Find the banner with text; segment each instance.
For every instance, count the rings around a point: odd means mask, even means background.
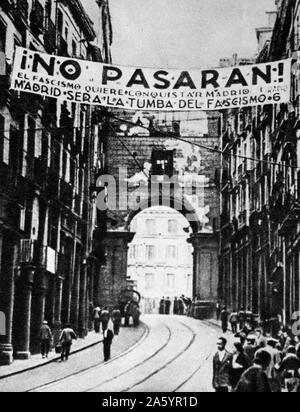
[[[124,109],[166,111],[220,110],[224,109],[280,103],[286,103],[290,101],[291,68],[291,59],[276,62],[218,69],[188,70],[136,68],[119,66],[50,55],[17,47],[12,78],[11,88],[18,91],[31,93],[72,102]]]

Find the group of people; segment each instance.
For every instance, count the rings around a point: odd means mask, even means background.
[[[56,351],[61,354],[61,362],[68,361],[70,354],[72,345],[74,340],[77,340],[77,336],[71,325],[67,324],[60,334],[59,339],[55,346]],[[41,354],[43,359],[48,358],[51,348],[51,344],[53,343],[53,334],[49,326],[47,321],[44,321],[40,331],[41,349]]]
[[[115,307],[111,313],[110,312],[108,307],[105,307],[102,309],[98,306],[93,309],[93,315],[94,329],[95,333],[99,334],[101,329],[103,334],[107,331],[110,320],[112,321],[113,325],[113,332],[115,336],[119,335],[121,325],[122,321],[122,315],[120,310],[119,307]]]
[[[300,340],[298,336],[293,336],[289,330],[282,328],[276,337],[268,336],[264,336],[261,329],[253,329],[249,330],[250,326],[248,322],[244,326],[240,324],[240,331],[235,333],[234,350],[231,354],[227,349],[227,340],[224,336],[218,340],[218,350],[213,359],[213,386],[216,392],[276,392],[281,392],[284,390],[288,392],[300,392]]]
[[[164,315],[170,315],[173,310],[173,315],[179,315],[181,316],[185,314],[186,310],[186,298],[183,296],[179,298],[175,297],[173,301],[168,297],[167,298],[163,297],[160,302],[159,310],[159,314]]]
[[[255,326],[255,317],[253,313],[249,307],[246,311],[243,307],[238,311],[234,309],[232,313],[228,312],[225,306],[222,310],[217,307],[217,320],[221,319],[223,333],[227,333],[230,323],[233,334],[235,334],[245,329],[249,331],[253,330]]]

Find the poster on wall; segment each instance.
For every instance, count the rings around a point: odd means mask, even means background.
[[[77,103],[123,109],[165,111],[208,111],[261,105],[286,103],[290,101],[291,65],[291,59],[267,63],[217,69],[195,70],[156,69],[129,67],[98,63],[88,61],[50,55],[29,50],[18,47],[16,53],[12,77],[11,89],[21,92],[26,92]]]

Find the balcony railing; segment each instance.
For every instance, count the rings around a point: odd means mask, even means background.
[[[20,242],[20,262],[23,263],[33,263],[34,259],[35,245],[35,241],[34,241],[30,239],[22,239]]]

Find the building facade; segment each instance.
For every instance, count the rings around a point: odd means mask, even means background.
[[[26,359],[39,348],[39,329],[45,318],[56,332],[66,323],[71,323],[81,337],[86,335],[89,325],[89,309],[96,303],[100,262],[93,245],[93,232],[98,223],[95,202],[95,182],[105,167],[104,140],[105,129],[97,112],[87,106],[67,103],[24,93],[16,93],[9,90],[9,81],[16,45],[42,52],[87,60],[110,61],[110,48],[112,37],[108,1],[98,1],[101,20],[101,38],[97,39],[93,24],[79,0],[62,1],[42,0],[3,0],[0,6],[0,58],[1,62],[0,113],[0,310],[6,316],[6,336],[0,336],[0,363],[8,364],[15,358]]]
[[[223,121],[222,147],[221,198],[222,203],[221,228],[220,294],[223,300],[230,308],[250,307],[267,329],[271,330],[277,319],[288,325],[292,322],[294,313],[299,311],[299,206],[299,149],[299,76],[296,59],[293,66],[291,104],[268,106],[224,112]],[[275,61],[291,57],[299,48],[300,13],[298,1],[283,0],[276,3],[278,8],[275,25],[268,39],[265,28],[262,33],[263,43],[258,29],[259,49],[258,62]]]
[[[170,297],[172,301],[176,297],[184,295],[189,298],[193,298],[193,281],[192,277],[193,269],[193,250],[192,245],[187,242],[191,231],[188,221],[178,212],[168,208],[160,207],[148,209],[136,216],[133,220],[130,226],[130,230],[135,233],[135,237],[130,245],[128,263],[128,277],[133,280],[139,293],[141,294],[142,298],[141,308],[144,313],[158,313],[159,303],[162,297]]]

